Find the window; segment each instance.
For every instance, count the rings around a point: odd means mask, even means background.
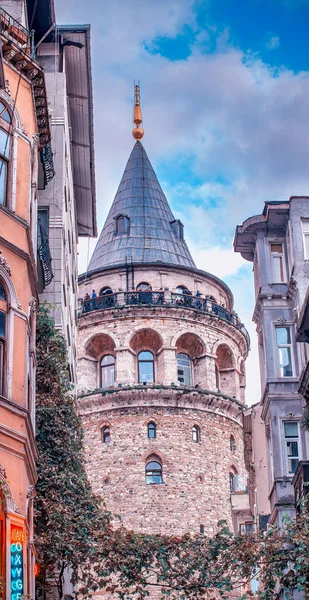
[[[127,234],[129,233],[130,225],[130,219],[125,215],[120,215],[116,217],[116,234]]]
[[[113,355],[105,355],[101,360],[101,387],[104,388],[110,387],[114,385],[115,377],[115,359]]]
[[[181,221],[179,220],[175,220],[171,222],[172,229],[176,236],[181,240],[183,240],[184,239],[183,230],[184,227]]]
[[[152,286],[147,282],[143,282],[139,283],[136,289],[136,291],[141,292],[146,291],[150,291],[152,290]]]
[[[102,439],[103,443],[109,443],[111,440],[110,432],[110,428],[108,426],[104,426],[102,430]]]
[[[11,141],[10,129],[11,123],[11,117],[6,107],[2,101],[0,101],[0,204],[5,206],[6,202],[7,191],[8,171],[9,161],[10,157]]]
[[[229,474],[229,480],[230,494],[233,494],[235,490],[234,481],[235,474],[231,472]]]
[[[200,430],[199,426],[195,425],[192,428],[192,440],[197,443],[200,441]]]
[[[233,452],[236,450],[236,446],[235,439],[233,435],[231,435],[230,438],[230,451]]]
[[[271,282],[282,282],[285,280],[284,275],[284,264],[283,243],[270,243],[271,259]]]
[[[283,421],[284,428],[285,444],[286,452],[287,466],[288,474],[292,475],[295,473],[299,459],[299,437],[298,422],[294,421]]]
[[[190,356],[184,353],[179,353],[177,356],[177,372],[178,382],[184,385],[192,386],[192,373],[191,360]]]
[[[248,535],[256,533],[256,524],[253,522],[249,522],[241,524],[240,525],[240,534],[243,535]]]
[[[106,286],[102,288],[99,293],[99,296],[109,295],[113,294],[113,293],[112,289],[108,286]]]
[[[5,289],[0,281],[0,300],[1,304],[0,315],[0,394],[3,394],[4,386],[4,373],[5,363],[6,341],[7,319],[7,304],[6,306],[7,299]]]
[[[155,423],[151,422],[148,425],[148,437],[149,439],[153,439],[156,438],[156,427]]]
[[[141,351],[138,356],[138,383],[150,383],[154,382],[154,359],[153,354],[149,351]]]
[[[304,249],[304,256],[305,260],[309,260],[309,219],[303,219],[302,222],[303,239]]]
[[[181,294],[187,295],[191,295],[191,293],[186,286],[181,285],[176,288],[176,293]]]
[[[146,484],[162,484],[162,466],[159,462],[155,461],[151,461],[146,464],[146,471],[145,469],[146,476]]]
[[[292,359],[291,331],[290,327],[276,326],[276,342],[278,350],[279,365],[280,377],[289,377],[293,376]]]

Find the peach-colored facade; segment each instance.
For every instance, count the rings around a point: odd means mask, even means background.
[[[17,600],[24,594],[34,598],[34,576],[35,556],[33,542],[33,489],[36,479],[36,454],[34,432],[35,398],[35,314],[37,303],[36,251],[36,229],[37,211],[36,188],[38,164],[38,152],[42,144],[42,132],[39,127],[35,83],[37,77],[42,81],[42,71],[30,57],[27,50],[20,51],[26,60],[14,63],[15,42],[10,40],[11,52],[4,52],[3,66],[6,89],[0,89],[0,300],[0,477],[1,491],[0,530],[1,540],[0,581],[4,591],[1,598]],[[9,44],[6,37],[2,43]]]

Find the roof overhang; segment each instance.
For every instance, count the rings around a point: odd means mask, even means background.
[[[54,0],[26,0],[27,5],[28,21],[28,25],[29,29],[34,30],[34,39],[36,44],[43,38],[50,29],[55,22],[55,7]]]
[[[65,65],[70,124],[71,128],[71,139],[73,170],[73,180],[76,208],[78,236],[97,237],[96,206],[95,167],[94,148],[94,125],[91,59],[90,36],[90,25],[66,25],[58,27]]]
[[[275,229],[285,229],[289,217],[290,203],[287,201],[282,202],[277,201],[273,202],[266,202],[264,208],[263,213],[249,218],[240,226],[237,226],[234,241],[234,248],[235,252],[240,252],[241,256],[245,259],[252,262],[254,258],[256,240],[258,231],[262,230],[267,232],[268,230]]]

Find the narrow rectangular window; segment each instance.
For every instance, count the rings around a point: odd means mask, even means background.
[[[292,355],[291,332],[290,327],[276,326],[276,338],[277,352],[279,367],[279,373],[281,377],[289,377],[293,376]]]
[[[299,453],[299,435],[298,422],[294,421],[284,421],[283,423],[284,427],[285,447],[286,458],[288,475],[293,475],[295,472],[300,458]]]
[[[302,222],[303,241],[304,249],[304,256],[305,260],[309,260],[309,219],[303,219]]]
[[[271,278],[273,283],[284,282],[284,264],[283,243],[270,243],[271,257]]]

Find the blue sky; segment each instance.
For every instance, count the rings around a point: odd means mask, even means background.
[[[234,293],[236,309],[249,331],[252,339],[252,349],[247,362],[247,402],[259,401],[259,379],[255,330],[251,320],[254,305],[252,265],[233,253],[232,242],[236,226],[248,217],[262,212],[264,201],[286,199],[293,195],[308,195],[309,135],[309,79],[308,46],[309,0],[87,0],[56,0],[57,19],[59,23],[90,23],[92,27],[93,81],[94,86],[98,223],[101,230],[133,144],[132,133],[133,80],[141,80],[141,97],[145,131],[144,146],[175,214],[184,222],[186,239],[198,267],[211,272],[224,279]],[[80,270],[84,271],[95,241],[84,242],[80,243]]]

